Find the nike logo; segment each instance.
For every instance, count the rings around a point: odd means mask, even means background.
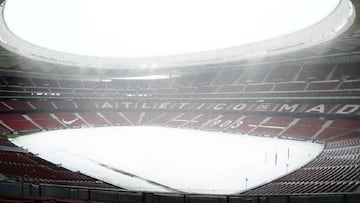
[[[63,123],[67,125],[70,125],[77,121],[79,118],[75,118],[75,119],[68,121],[67,121],[63,119],[62,120]]]

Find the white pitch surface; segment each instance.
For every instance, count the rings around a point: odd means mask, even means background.
[[[12,140],[16,144],[23,147],[49,161],[60,164],[64,167],[73,171],[80,171],[84,174],[127,189],[145,191],[173,192],[170,188],[191,193],[230,194],[239,192],[274,179],[300,167],[314,158],[322,151],[323,145],[309,142],[278,139],[272,138],[192,130],[144,126],[132,127],[115,127],[63,130],[43,132],[17,138]],[[119,170],[136,175],[134,177],[115,171]],[[167,186],[167,188],[152,183],[154,182]],[[277,154],[277,164],[274,162]],[[111,167],[104,167],[104,164]]]

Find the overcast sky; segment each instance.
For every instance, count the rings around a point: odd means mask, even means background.
[[[11,31],[20,37],[30,42],[55,50],[86,55],[117,57],[142,57],[178,54],[225,48],[283,35],[285,33],[296,31],[313,24],[327,16],[337,5],[340,0],[187,0],[54,0],[7,0],[5,11],[6,22]]]

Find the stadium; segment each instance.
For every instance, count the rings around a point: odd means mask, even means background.
[[[28,41],[17,35],[10,28],[5,15],[11,0],[2,0],[0,8],[0,135],[0,202],[61,202],[65,203],[100,202],[140,203],[161,202],[217,202],[221,203],[262,202],[304,203],[317,202],[355,203],[360,201],[360,68],[360,20],[357,14],[360,4],[355,0],[339,0],[326,17],[297,31],[268,39],[241,45],[233,44],[224,48],[175,53],[168,55],[163,54],[119,57],[95,56],[88,54],[78,54],[44,47]],[[140,170],[148,167],[157,171],[157,176],[150,176],[147,171]],[[54,149],[63,143],[49,138],[66,137],[62,148]],[[114,157],[123,163],[113,165],[108,157]],[[258,158],[262,164],[251,167],[248,165]],[[125,161],[138,164],[134,166],[124,165]],[[128,142],[119,138],[127,137],[134,140]],[[253,177],[248,174],[243,171],[254,171]],[[109,129],[117,129],[114,137]],[[73,151],[85,147],[86,152]],[[266,176],[265,179],[254,181],[260,176]],[[299,164],[292,160],[298,155]],[[255,157],[256,152],[260,154],[260,158]],[[192,174],[186,177],[182,172]],[[104,160],[99,158],[102,151]],[[259,140],[251,144],[253,138]],[[243,148],[250,151],[237,151]],[[164,131],[152,131],[156,128]],[[183,158],[184,153],[190,156]]]

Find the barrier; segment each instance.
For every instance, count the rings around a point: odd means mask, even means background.
[[[29,184],[24,184],[22,189],[21,183],[13,182],[0,182],[0,195],[16,196],[23,197],[40,197],[79,200],[109,202],[136,203],[209,203],[207,202],[214,203],[310,203],[314,202],[339,203],[356,203],[360,202],[360,193],[331,193],[309,194],[295,194],[250,196],[252,195],[219,195],[189,194],[167,193],[160,193],[138,192],[129,191],[117,189],[91,188],[71,186],[66,186],[43,184],[39,185]]]

